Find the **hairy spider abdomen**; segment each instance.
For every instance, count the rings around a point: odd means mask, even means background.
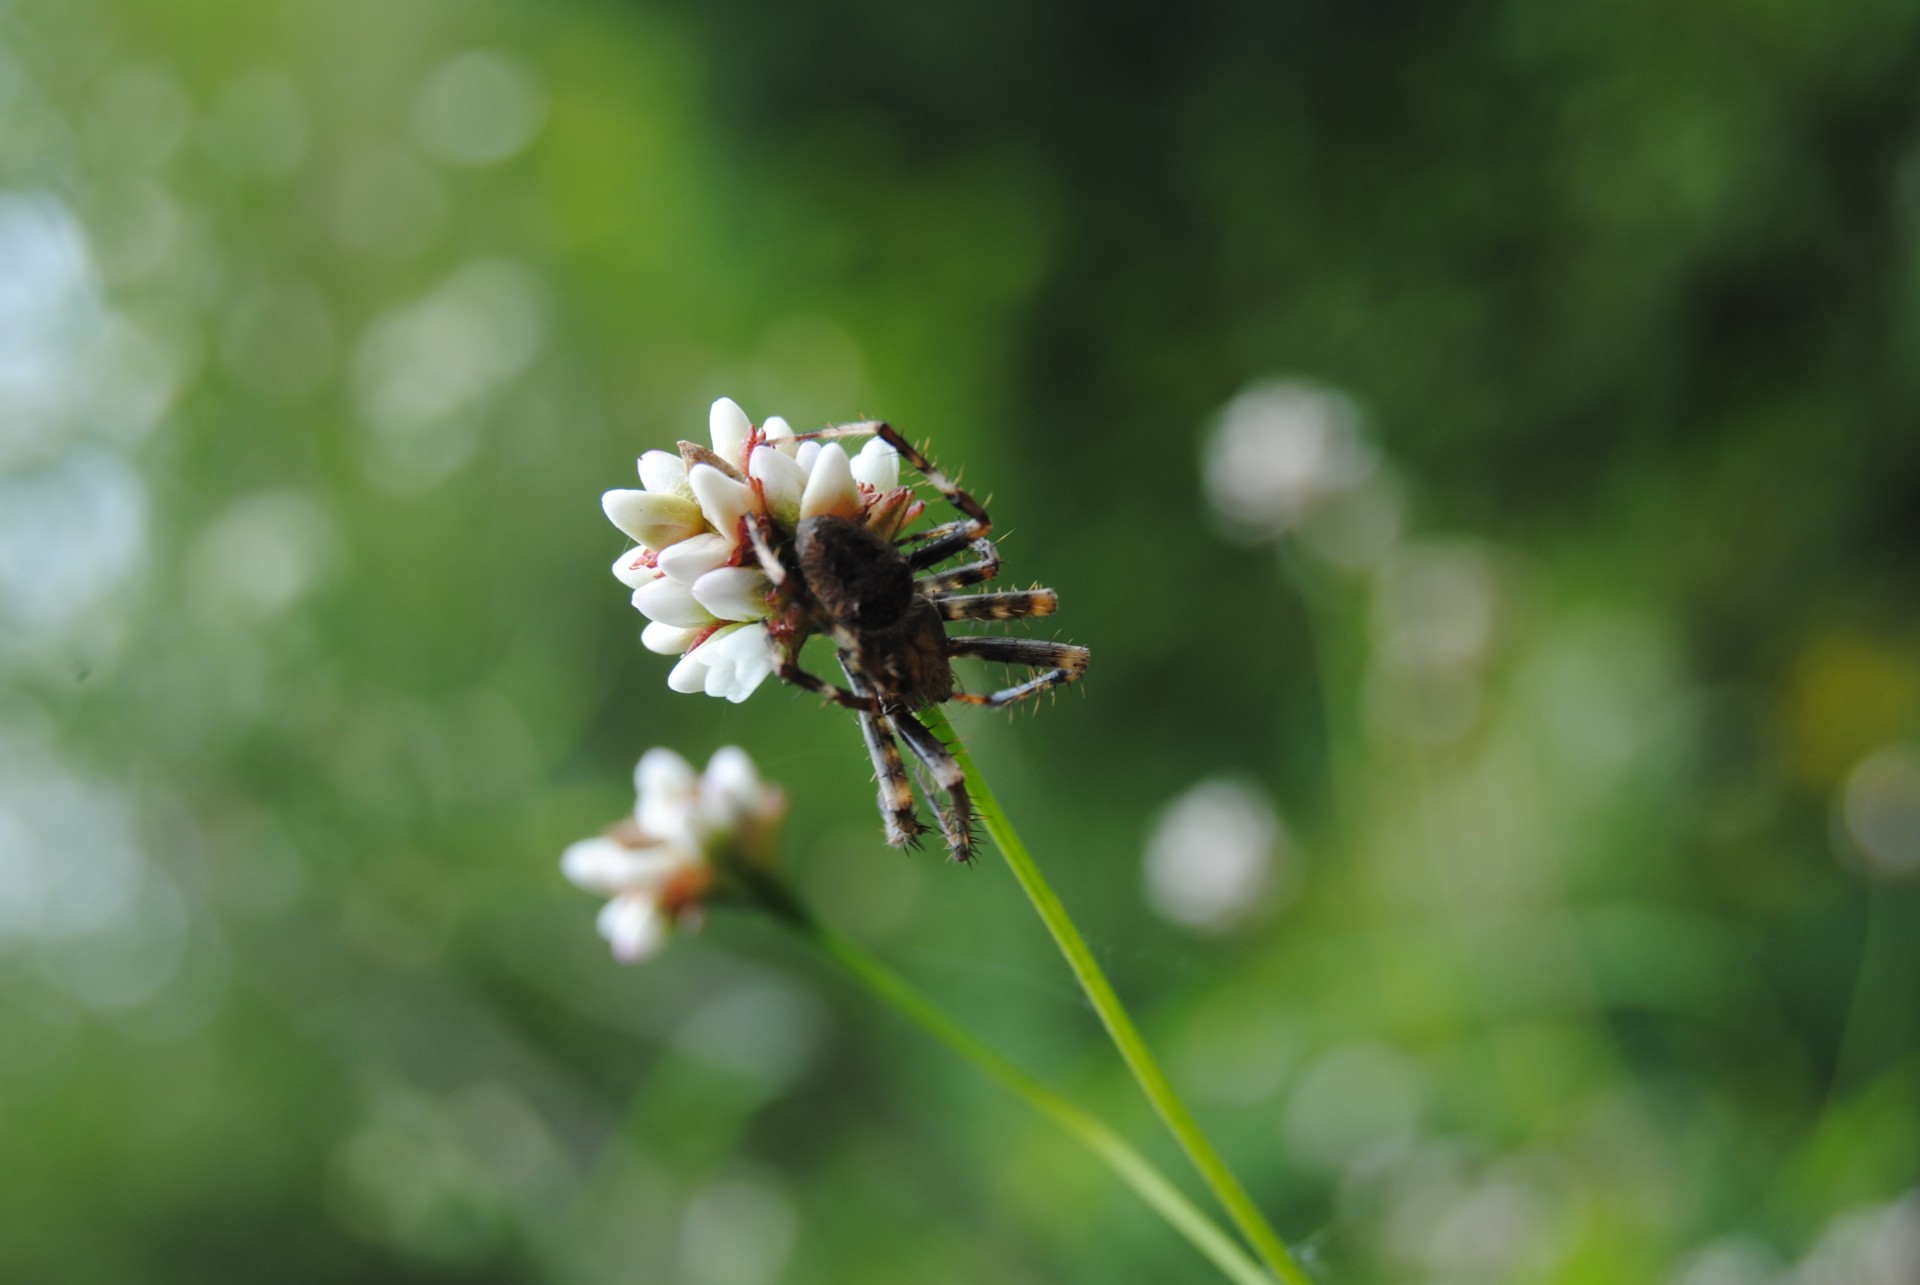
[[[948,658],[943,621],[932,603],[915,597],[904,619],[891,628],[859,635],[858,665],[875,685],[878,695],[890,705],[911,711],[949,699],[954,691],[953,672]]]
[[[863,523],[842,517],[820,516],[800,522],[796,535],[796,549],[802,574],[813,597],[830,620],[860,632],[887,629],[900,623],[914,601],[913,571],[905,556]]]

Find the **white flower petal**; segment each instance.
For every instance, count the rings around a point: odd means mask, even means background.
[[[654,567],[645,565],[642,559],[651,559],[651,551],[643,547],[626,550],[615,562],[612,568],[614,575],[630,588],[638,589],[660,577],[661,572]]]
[[[728,537],[708,532],[679,542],[661,551],[658,560],[659,570],[669,578],[690,586],[706,573],[724,565],[733,555],[733,543]]]
[[[674,580],[662,578],[636,590],[633,596],[633,605],[651,621],[683,628],[699,628],[713,623],[714,619],[695,599],[689,587]]]
[[[716,751],[701,778],[701,803],[713,824],[736,825],[762,811],[767,803],[769,792],[761,780],[751,759],[743,749],[728,745]]]
[[[816,461],[822,449],[822,445],[820,441],[810,439],[801,443],[795,454],[796,462],[810,475]]]
[[[656,549],[661,549],[706,530],[699,506],[681,496],[656,494],[648,491],[617,489],[603,494],[603,510],[612,522],[640,544]]]
[[[744,700],[765,676],[760,670],[771,671],[772,661],[768,636],[763,625],[732,624],[717,630],[681,662],[669,679],[670,687],[683,667],[689,670],[680,680],[688,686],[676,686],[674,690],[696,690],[737,702]]]
[[[745,449],[752,430],[751,422],[743,410],[731,399],[722,398],[713,403],[710,412],[710,431],[714,452],[734,468],[743,468],[745,463]]]
[[[851,462],[851,471],[856,480],[880,491],[891,490],[899,485],[900,471],[900,458],[896,449],[889,443],[877,437],[869,441]]]
[[[614,875],[628,849],[610,837],[597,836],[570,844],[563,852],[560,863],[563,876],[577,886],[589,891],[610,896],[624,885]]]
[[[661,655],[682,655],[700,633],[701,629],[673,626],[657,622],[650,622],[641,633],[641,641],[648,650]]]
[[[688,693],[701,692],[707,689],[710,672],[716,665],[731,669],[733,662],[719,645],[746,627],[736,624],[716,630],[696,648],[686,654],[669,675],[668,684],[672,690]]]
[[[755,508],[754,496],[750,487],[729,477],[711,465],[699,464],[689,471],[689,480],[699,502],[700,511],[713,529],[730,540],[737,534],[741,519]]]
[[[638,462],[638,470],[644,489],[649,493],[674,495],[689,500],[694,498],[687,480],[685,464],[677,454],[659,450],[644,452]]]
[[[563,875],[571,882],[585,890],[608,896],[631,891],[644,891],[659,887],[674,871],[689,863],[684,851],[663,845],[631,849],[609,837],[601,836],[573,843],[563,853],[561,863]]]
[[[741,703],[748,699],[775,670],[771,655],[764,655],[752,664],[743,663],[736,668],[734,679],[734,693],[728,698],[734,703]]]
[[[863,504],[845,452],[836,441],[826,444],[821,450],[811,470],[801,503],[801,515],[803,519],[829,515],[856,519],[863,513]]]
[[[697,657],[698,650],[686,654],[668,674],[667,684],[671,690],[685,694],[693,694],[703,692],[708,665]]]
[[[698,800],[698,779],[687,761],[669,750],[655,749],[643,756],[635,770],[636,795],[635,820],[642,833],[671,847],[697,854],[701,848],[696,812]]]
[[[768,599],[772,586],[767,576],[757,568],[741,567],[723,567],[704,574],[692,587],[692,594],[697,603],[719,619],[741,621],[760,619],[770,615],[771,608]]]
[[[723,661],[729,665],[727,688],[721,694],[734,703],[744,702],[773,671],[775,662],[771,640],[763,624],[727,629],[725,638],[715,635],[720,645],[716,650],[716,662]]]
[[[638,963],[656,954],[665,943],[667,927],[665,918],[652,896],[630,894],[614,898],[600,912],[597,922],[598,931],[610,944],[615,958],[624,963]]]
[[[652,796],[670,797],[689,796],[697,789],[698,776],[690,763],[678,753],[663,747],[656,747],[645,752],[636,765],[634,775],[635,793],[643,800]]]
[[[731,699],[734,683],[735,667],[731,660],[719,656],[710,659],[703,686],[704,694],[713,697]]]
[[[762,426],[762,431],[767,443],[791,459],[796,453],[799,446],[792,429],[784,417],[769,417]]]
[[[750,463],[750,476],[760,482],[769,513],[777,523],[789,529],[797,525],[803,495],[808,478],[805,470],[793,459],[775,447],[761,446],[754,449]]]

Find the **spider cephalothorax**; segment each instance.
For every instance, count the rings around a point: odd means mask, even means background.
[[[616,561],[614,573],[634,590],[633,603],[651,622],[641,637],[649,649],[682,657],[667,678],[670,688],[742,701],[771,674],[857,711],[879,781],[888,842],[911,845],[922,832],[896,736],[925,770],[924,784],[947,795],[937,814],[946,843],[956,860],[970,859],[972,811],[960,767],[915,712],[948,700],[993,706],[1010,705],[1081,677],[1089,658],[1085,648],[1046,641],[946,632],[950,621],[1004,621],[1051,614],[1058,606],[1054,591],[961,592],[995,577],[1001,565],[986,510],[887,424],[867,421],[797,435],[779,419],[755,428],[735,404],[723,398],[712,413],[713,449],[682,441],[677,454],[650,451],[639,460],[643,489],[610,491],[602,499],[609,517],[640,544]],[[951,661],[967,656],[1038,671],[1024,683],[979,695],[960,690]],[[958,511],[957,519],[910,532],[926,505],[899,479],[902,462],[912,467]],[[830,640],[848,685],[842,688],[810,673],[798,663],[803,644],[816,635]],[[840,441],[864,438],[867,445],[851,460]]]
[[[1089,658],[1085,647],[1038,640],[947,633],[948,621],[990,621],[1049,615],[1058,608],[1057,595],[1048,588],[992,593],[955,592],[998,575],[1000,561],[985,508],[936,469],[919,450],[882,422],[827,429],[814,437],[870,435],[892,447],[961,513],[960,519],[910,534],[898,534],[911,493],[867,495],[862,516],[823,514],[800,519],[789,543],[764,515],[748,515],[749,536],[772,587],[776,611],[768,629],[777,652],[774,671],[779,677],[857,711],[880,784],[880,804],[890,844],[911,845],[923,830],[894,736],[903,740],[948,802],[937,811],[944,837],[954,859],[965,862],[972,855],[972,812],[962,772],[944,745],[916,716],[916,711],[947,700],[992,706],[1007,706],[1080,678]],[[951,665],[954,657],[972,657],[1041,671],[1024,683],[980,695],[958,690]],[[849,687],[830,684],[799,666],[799,648],[813,634],[831,638]],[[972,560],[936,571],[964,553]]]

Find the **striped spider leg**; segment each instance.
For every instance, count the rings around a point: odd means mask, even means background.
[[[965,517],[919,534],[920,545],[908,556],[917,571],[928,569],[970,547],[976,560],[919,577],[915,587],[932,601],[944,621],[996,621],[1048,616],[1058,610],[1058,594],[1050,588],[971,594],[950,591],[994,579],[1002,562],[996,545],[985,536],[992,524],[984,507],[945,476],[889,426],[882,424],[875,431],[897,449]],[[954,693],[952,700],[1001,708],[1077,680],[1085,673],[1090,653],[1085,647],[1027,639],[949,635],[946,640],[948,656],[968,656],[1046,671],[1025,682],[987,694]]]
[[[963,703],[1000,708],[1031,698],[1047,690],[1077,681],[1085,672],[1090,654],[1086,647],[1043,640],[990,636],[949,636],[948,645],[949,656],[966,656],[1045,671],[1024,682],[989,693],[977,694],[957,692],[950,698]]]
[[[953,860],[962,864],[970,863],[973,853],[973,813],[963,770],[943,743],[912,712],[897,710],[890,717],[892,723],[938,788],[948,796],[948,806],[936,808],[943,834]]]
[[[896,847],[919,847],[918,836],[926,831],[915,808],[914,797],[894,734],[893,724],[885,714],[859,711],[859,720],[878,783],[878,803],[885,829],[886,843]],[[842,669],[855,692],[867,696],[851,655],[843,652],[839,657]]]

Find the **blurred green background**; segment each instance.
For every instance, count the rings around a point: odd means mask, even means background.
[[[625,543],[597,508],[642,450],[701,435],[715,396],[801,427],[884,415],[992,497],[1012,580],[1060,589],[1059,635],[1094,649],[1088,681],[1033,718],[959,712],[956,721],[1199,1113],[1278,1224],[1333,1281],[1906,1285],[1920,1278],[1920,253],[1920,7],[1902,3],[1087,5],[410,0],[8,0],[0,15],[0,1270],[6,1282],[1186,1282],[1208,1269],[1088,1159],[760,922],[725,914],[642,969],[615,967],[556,854],[630,805],[629,767],[645,747],[743,745],[794,794],[787,864],[811,900],[1032,1068],[1108,1115],[1184,1175],[1002,867],[885,849],[853,720],[772,683],[742,707],[671,692],[608,565]]]

